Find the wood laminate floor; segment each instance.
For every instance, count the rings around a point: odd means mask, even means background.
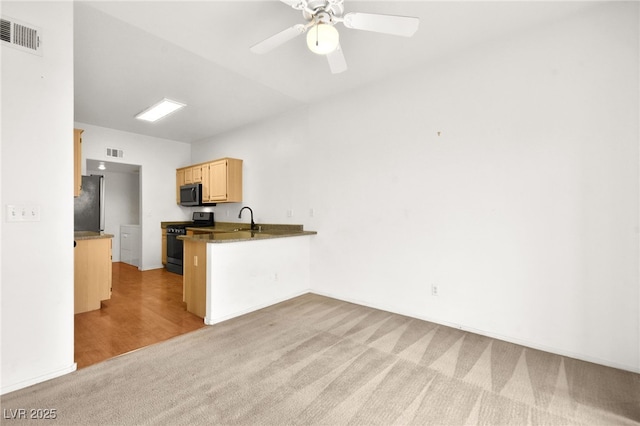
[[[110,300],[102,301],[102,309],[75,315],[75,360],[79,369],[128,352],[204,327],[204,320],[186,311],[186,305],[182,300],[182,276],[168,272],[164,269],[159,269],[141,272],[137,267],[116,261],[113,266],[112,296]]]

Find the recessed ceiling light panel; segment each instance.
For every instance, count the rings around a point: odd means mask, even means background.
[[[182,108],[187,105],[165,98],[163,100],[145,110],[137,115],[136,116],[137,119],[150,122],[154,122]]]

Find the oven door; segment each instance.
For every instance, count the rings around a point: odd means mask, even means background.
[[[177,238],[179,234],[175,234],[167,231],[167,262],[166,269],[171,272],[173,272],[182,275],[183,273],[183,241]]]

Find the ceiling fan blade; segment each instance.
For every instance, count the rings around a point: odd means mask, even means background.
[[[342,49],[340,45],[338,45],[337,49],[327,55],[326,54],[330,69],[333,74],[337,74],[343,72],[347,70],[347,66],[345,58]]]
[[[264,54],[292,39],[306,31],[306,26],[302,24],[297,24],[278,33],[254,45],[250,49],[253,53]]]
[[[299,9],[303,8],[306,4],[307,3],[301,0],[279,0],[282,2],[286,4],[295,9]]]
[[[398,16],[352,12],[344,15],[343,20],[343,24],[348,28],[377,32],[407,37],[411,37],[417,30],[419,25],[419,18],[413,17]]]

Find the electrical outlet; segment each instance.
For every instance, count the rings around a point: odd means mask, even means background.
[[[437,284],[432,284],[431,288],[431,292],[432,296],[438,296],[439,294],[439,289]]]
[[[287,217],[293,217],[293,211],[292,209],[288,209],[286,212]]]
[[[314,215],[315,213],[313,208],[310,208],[309,211],[309,217],[314,217]]]

